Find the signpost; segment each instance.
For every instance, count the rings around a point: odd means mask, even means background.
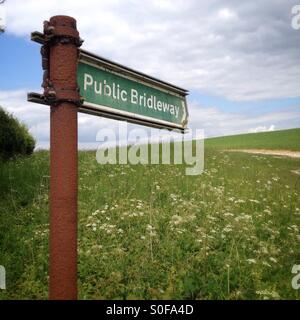
[[[49,269],[50,273],[49,294],[49,299],[77,299],[77,191],[78,187],[77,170],[77,128],[78,124],[77,113],[81,112],[130,122],[158,128],[175,129],[182,131],[186,129],[188,117],[186,99],[187,91],[183,89],[85,51],[78,48],[83,44],[76,27],[76,20],[67,16],[54,16],[48,21],[44,22],[44,33],[33,32],[31,36],[32,40],[41,44],[42,64],[44,73],[42,86],[44,90],[44,94],[28,93],[28,101],[52,106],[50,110],[50,264]]]
[[[184,130],[186,127],[188,114],[186,100],[187,91],[175,86],[143,74],[85,51],[80,50],[77,79],[80,89],[80,93],[83,98],[83,104],[79,109],[79,111],[122,120],[154,127]]]

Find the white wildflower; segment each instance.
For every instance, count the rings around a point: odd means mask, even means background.
[[[99,210],[97,210],[93,212],[92,215],[93,216],[97,215],[99,212]]]
[[[256,264],[256,260],[254,259],[247,259],[246,261],[250,264]]]
[[[233,216],[235,215],[229,212],[228,212],[224,213],[225,218],[226,217]]]
[[[181,224],[183,222],[183,218],[181,216],[177,215],[173,215],[171,218],[170,224],[177,225]]]
[[[254,199],[249,199],[250,202],[258,204],[260,203],[258,200]]]
[[[262,263],[264,266],[271,267],[271,266],[268,262],[264,261]]]
[[[269,260],[274,263],[277,263],[278,262],[277,259],[273,258],[275,257],[270,257]]]

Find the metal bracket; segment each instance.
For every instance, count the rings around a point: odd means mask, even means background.
[[[43,33],[36,31],[31,33],[31,41],[33,41],[43,45],[46,43],[45,35]]]
[[[31,33],[31,40],[38,43],[42,45],[41,49],[42,61],[42,68],[44,72],[43,77],[43,81],[42,86],[44,89],[44,94],[32,93],[28,93],[28,101],[40,103],[48,105],[56,105],[63,102],[69,102],[73,103],[79,107],[82,105],[83,101],[82,99],[71,99],[63,97],[59,98],[57,96],[57,91],[54,86],[50,79],[50,62],[49,64],[50,47],[58,43],[63,44],[74,44],[79,48],[84,41],[80,38],[79,38],[77,30],[63,26],[57,26],[51,25],[49,21],[44,21],[44,33],[38,32],[36,31]],[[66,91],[73,91],[75,90],[79,92],[79,87],[72,89],[59,89],[64,93],[63,96],[66,96]]]
[[[77,107],[81,107],[83,105],[84,101],[85,100],[81,97],[79,100],[75,99],[50,99],[45,97],[45,95],[39,93],[31,92],[27,94],[27,101],[30,102],[46,105],[56,106],[57,105],[64,102],[67,102],[75,104]]]
[[[50,42],[50,40],[54,42],[56,41],[61,43],[66,44],[71,42],[72,37],[66,36],[48,36],[40,32],[36,31],[35,31],[31,33],[31,41],[37,42],[38,43],[42,45],[47,44],[45,43]],[[80,38],[74,43],[79,47],[80,47],[84,41]],[[56,37],[59,40],[55,40]],[[59,39],[59,38],[61,38],[60,42]]]
[[[27,100],[28,102],[32,102],[45,105],[51,105],[45,100],[43,95],[39,93],[29,92],[31,93],[27,93]]]

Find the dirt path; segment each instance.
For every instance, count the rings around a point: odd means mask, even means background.
[[[279,150],[274,150],[260,149],[229,149],[225,151],[236,152],[242,152],[254,154],[259,154],[270,155],[287,157],[300,158],[300,151]]]

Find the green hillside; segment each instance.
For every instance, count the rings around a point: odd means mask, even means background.
[[[268,132],[253,133],[237,135],[223,137],[211,138],[206,139],[205,142],[206,147],[214,148],[231,149],[242,149],[249,148],[266,149],[289,150],[300,150],[300,128],[295,129],[284,130]]]

